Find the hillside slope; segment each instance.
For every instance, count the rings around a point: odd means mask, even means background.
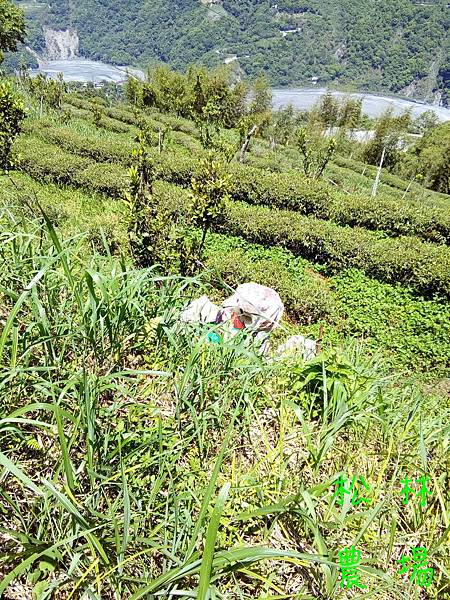
[[[447,0],[437,0],[419,3],[411,0],[279,0],[276,4],[268,0],[145,0],[129,0],[123,3],[112,0],[87,0],[80,2],[65,0],[51,0],[48,7],[31,17],[33,24],[58,29],[75,28],[80,38],[80,53],[88,57],[122,64],[139,64],[144,66],[153,61],[165,61],[178,68],[184,68],[196,60],[212,65],[235,59],[242,70],[251,76],[264,71],[274,85],[304,84],[317,76],[324,82],[351,83],[363,88],[395,92],[444,103],[450,100],[450,44],[449,37],[450,13]],[[34,32],[34,42],[39,50],[43,39]]]

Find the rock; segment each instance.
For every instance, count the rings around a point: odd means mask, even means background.
[[[287,341],[278,347],[276,351],[276,355],[298,354],[302,354],[305,361],[306,360],[310,360],[316,357],[318,352],[317,343],[316,341],[300,335],[290,336]]]

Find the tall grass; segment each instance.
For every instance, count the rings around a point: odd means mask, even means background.
[[[105,240],[105,251],[85,261],[82,238],[60,240],[49,218],[19,219],[4,210],[1,223],[0,446],[1,595],[12,598],[17,591],[30,598],[155,598],[159,597],[236,598],[268,597],[277,598],[344,597],[337,565],[337,552],[354,544],[362,550],[361,574],[373,598],[418,598],[421,590],[398,577],[395,559],[415,545],[427,546],[436,575],[429,597],[443,598],[449,589],[449,503],[448,488],[449,406],[416,390],[394,384],[380,366],[357,351],[328,351],[306,366],[300,359],[268,360],[256,354],[246,338],[220,346],[208,345],[203,328],[182,329],[176,317],[185,300],[202,291],[201,279],[162,278],[155,269],[134,271],[125,259],[111,257]],[[334,499],[335,483],[340,474],[359,474],[371,483],[371,506],[337,505]],[[425,509],[400,504],[399,479],[407,474],[418,476],[428,472],[433,495]]]

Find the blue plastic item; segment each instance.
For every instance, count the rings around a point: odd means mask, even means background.
[[[214,332],[209,332],[207,336],[207,341],[214,344],[220,344],[221,340],[221,339],[220,335]]]

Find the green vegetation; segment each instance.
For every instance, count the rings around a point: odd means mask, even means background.
[[[11,83],[7,81],[0,81],[0,171],[8,169],[12,166],[11,150],[15,139],[21,131],[21,125],[25,115],[25,110],[24,105],[21,99],[15,92]]]
[[[369,90],[408,91],[417,97],[431,99],[438,89],[444,93],[443,100],[447,100],[450,68],[449,15],[447,0],[420,2],[409,0],[320,0],[304,0],[300,3],[286,0],[275,3],[265,0],[221,0],[213,3],[190,0],[178,0],[176,5],[168,0],[129,0],[125,3],[95,0],[73,3],[68,0],[50,0],[48,10],[30,12],[30,26],[46,24],[56,29],[75,27],[79,34],[81,55],[117,64],[136,64],[146,68],[149,64],[167,63],[181,71],[194,63],[201,63],[211,67],[222,64],[225,59],[237,57],[233,64],[239,66],[248,77],[254,78],[264,72],[273,84],[282,86],[309,83],[312,77],[319,77],[323,83],[350,84]],[[32,42],[38,52],[42,45],[42,32],[36,30]]]
[[[312,133],[305,151],[320,154],[313,141],[321,129],[307,117],[281,114],[282,130],[275,140],[274,117],[266,110],[263,80],[252,108],[227,123],[213,86],[192,112],[162,103],[115,104],[23,82],[27,118],[12,148],[16,166],[0,176],[0,594],[4,598],[97,600],[178,597],[214,599],[373,597],[378,600],[446,599],[450,593],[449,491],[450,263],[449,198],[393,173],[384,173],[376,197],[371,194],[376,168],[361,161],[365,149],[339,137],[319,180],[307,177],[297,135],[299,128]],[[216,345],[208,340],[221,326],[181,324],[178,314],[189,301],[205,293],[218,304],[246,280],[276,288],[286,306],[283,321],[271,337],[271,355],[261,356],[246,331]],[[400,571],[399,559],[415,547],[425,547],[434,576],[428,589]],[[343,589],[340,553],[353,545],[361,551],[361,592]],[[293,333],[320,340],[319,356],[308,361],[300,354],[275,355],[275,349]],[[365,502],[355,503],[351,492],[339,503],[338,481],[355,477]],[[421,506],[416,485],[425,476],[429,495]],[[401,494],[404,479],[410,480],[415,492],[405,504]],[[429,125],[423,143],[432,146],[429,136],[440,129]],[[245,163],[239,162],[245,144]]]
[[[435,127],[426,132],[424,136],[411,150],[404,165],[403,170],[408,175],[418,173],[423,173],[427,185],[433,189],[446,194],[450,194],[450,123],[446,123]]]
[[[0,64],[3,60],[5,52],[15,51],[19,42],[24,42],[25,38],[25,26],[23,12],[15,6],[8,0],[0,0]]]
[[[257,168],[241,167],[234,163],[227,167],[231,177],[230,192],[233,199],[255,204],[267,205],[294,210],[300,213],[330,220],[342,225],[361,226],[370,229],[381,230],[392,236],[407,235],[416,235],[426,240],[450,243],[450,217],[447,206],[427,207],[421,202],[390,197],[372,198],[362,194],[354,194],[348,197],[328,186],[313,182],[296,172],[270,173]],[[72,178],[76,177],[73,169],[84,168],[88,163],[80,160],[74,154],[104,162],[119,162],[126,166],[130,163],[133,144],[129,137],[114,135],[95,136],[95,132],[78,131],[67,126],[56,127],[48,122],[40,121],[27,129],[47,142],[42,142],[34,137],[23,137],[17,148],[22,157],[22,162],[34,171],[36,177],[50,177],[53,163],[53,178],[59,180],[58,172],[64,177],[68,172],[68,165],[73,159]],[[180,155],[175,145],[171,145],[170,150],[160,155],[155,148],[148,152],[160,178],[185,186],[190,186],[192,176],[196,173],[198,162],[195,158]],[[46,141],[59,145],[72,154],[64,154]],[[37,148],[48,148],[48,151],[39,152]],[[55,161],[48,161],[52,152]],[[174,142],[186,143],[174,138]],[[59,162],[58,155],[64,160]]]
[[[61,242],[49,222],[42,240],[42,221],[34,219],[3,221],[2,288],[6,291],[5,326],[1,349],[4,361],[1,378],[2,469],[2,533],[8,535],[1,565],[4,575],[0,592],[8,597],[12,589],[44,599],[56,595],[142,598],[153,592],[167,595],[175,589],[205,598],[211,591],[220,597],[255,597],[272,593],[319,594],[330,599],[340,590],[339,552],[352,543],[362,548],[361,582],[380,598],[414,598],[414,587],[400,577],[396,560],[410,544],[426,546],[436,574],[430,592],[439,596],[449,586],[445,573],[448,559],[445,461],[449,411],[438,399],[389,384],[376,364],[349,350],[346,356],[327,351],[317,362],[266,364],[240,342],[219,348],[206,344],[203,331],[183,331],[175,317],[189,291],[184,282],[163,281],[150,270],[135,270],[110,258],[79,256],[81,241]],[[370,483],[369,506],[338,505],[335,495],[337,478],[356,474]],[[431,497],[425,510],[412,499],[407,507],[402,505],[400,480],[406,476],[418,477],[427,472]],[[20,313],[20,325],[15,325],[14,315]],[[323,404],[324,384],[329,391]]]
[[[7,169],[11,166],[11,148],[14,140],[19,133],[21,128],[21,123],[25,115],[22,101],[15,93],[12,84],[3,78],[0,82],[0,171]],[[23,13],[8,0],[0,0],[0,65],[3,61],[3,52],[15,50],[19,41],[23,43],[25,34]]]

